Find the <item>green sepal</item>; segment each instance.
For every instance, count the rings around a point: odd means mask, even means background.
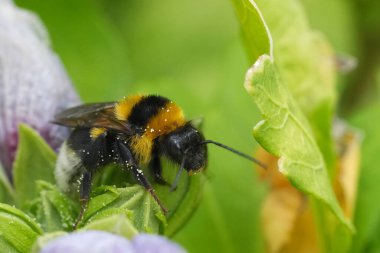
[[[36,180],[43,180],[50,183],[55,183],[54,175],[54,171],[56,159],[56,154],[35,130],[26,125],[20,125],[19,130],[19,144],[13,168],[14,178],[14,184],[16,203],[20,208],[25,209],[30,203],[30,201],[38,197],[39,193],[36,187]]]
[[[145,169],[144,171],[161,201],[169,211],[165,216],[159,211],[157,215],[149,216],[155,220],[158,219],[162,221],[159,227],[158,233],[171,237],[184,226],[191,217],[197,208],[201,200],[203,193],[203,188],[206,176],[202,173],[196,175],[190,176],[183,174],[178,183],[176,191],[170,192],[169,187],[165,185],[156,184],[150,174],[150,171]],[[125,211],[115,210],[120,208],[112,203],[120,197],[120,192],[116,187],[106,186],[100,186],[93,191],[92,196],[97,199],[92,198],[86,211],[84,217],[84,221],[88,220],[88,215],[91,214],[91,219],[107,216],[108,215],[121,213],[133,220],[136,214],[140,215],[139,212],[145,210],[141,209],[134,212],[127,208],[121,208]],[[121,188],[128,182],[134,182],[129,175],[116,166],[108,166],[94,179],[96,184],[116,185]],[[168,182],[172,182],[176,176],[177,170],[163,158],[163,168],[162,175]],[[149,228],[145,231],[143,226],[136,225],[137,230],[145,232],[154,231]],[[146,194],[140,189],[137,197],[142,197],[139,194]],[[123,200],[128,202],[128,195]],[[112,209],[104,213],[105,209]],[[101,214],[93,215],[99,211]],[[140,220],[139,224],[142,224],[142,220]],[[156,222],[147,222],[154,224]]]
[[[1,203],[12,204],[14,203],[14,191],[5,173],[4,169],[0,162],[0,201]]]
[[[88,222],[86,226],[82,227],[81,230],[100,230],[105,231],[122,236],[126,238],[130,239],[139,233],[132,223],[129,218],[128,215],[120,213],[121,214],[109,214],[108,216],[104,217],[98,217],[91,222]]]
[[[165,225],[165,220],[158,205],[148,192],[142,187],[137,185],[119,188],[108,186],[104,187],[100,187],[93,192],[86,211],[82,221],[81,226],[85,225],[91,222],[117,214],[123,214],[128,216],[137,230],[141,232],[158,233],[161,226]]]
[[[13,207],[6,204],[0,204],[0,246],[1,252],[6,252],[29,253],[33,244],[38,236],[42,234],[43,232],[36,222],[31,219],[31,218],[21,211]]]
[[[37,187],[40,195],[31,206],[30,208],[45,232],[50,232],[63,230],[66,231],[71,231],[78,215],[78,204],[57,189],[57,187],[49,183],[42,181],[37,181]]]
[[[39,236],[33,245],[31,251],[31,253],[38,253],[43,249],[45,245],[61,236],[67,235],[67,232],[61,231],[56,231],[54,232],[48,233],[42,234],[44,235]]]

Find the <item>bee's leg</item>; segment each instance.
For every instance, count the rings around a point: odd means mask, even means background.
[[[95,137],[91,136],[90,130],[86,128],[78,128],[73,131],[68,140],[67,143],[75,152],[81,161],[79,170],[82,175],[82,179],[80,185],[80,205],[81,207],[79,215],[74,225],[74,229],[78,226],[82,219],[88,203],[91,191],[92,175],[96,172],[97,168],[102,167],[107,164],[111,162],[111,158],[108,154],[109,146],[113,142],[108,141],[108,132],[101,133],[101,134]]]
[[[160,159],[159,154],[156,148],[153,150],[152,157],[149,167],[150,167],[153,173],[154,178],[155,182],[156,182],[159,184],[170,186],[172,185],[166,181],[162,176],[162,167]]]
[[[127,145],[122,142],[123,141],[118,141],[116,144],[118,148],[118,152],[120,157],[119,161],[120,160],[123,166],[124,166],[129,169],[136,180],[136,181],[148,191],[155,200],[156,202],[160,207],[163,213],[165,214],[169,211],[165,208],[156,194],[153,188],[146,177],[144,175],[141,169],[139,169],[138,165],[137,165],[133,156]]]
[[[163,213],[166,214],[167,214],[168,210],[165,208],[156,194],[153,188],[146,177],[144,175],[142,171],[136,166],[132,166],[131,169],[131,171],[133,175],[139,184],[143,186],[152,196],[160,207]]]
[[[80,212],[76,221],[73,227],[74,231],[76,229],[78,225],[81,221],[83,217],[85,210],[86,210],[90,195],[91,190],[92,178],[92,173],[86,170],[83,175],[83,178],[80,185]]]

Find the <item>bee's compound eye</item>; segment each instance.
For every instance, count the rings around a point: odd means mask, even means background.
[[[182,153],[184,152],[184,148],[181,142],[180,143],[180,139],[173,139],[173,140],[172,144],[174,149]]]

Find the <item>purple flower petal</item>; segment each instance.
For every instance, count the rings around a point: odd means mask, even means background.
[[[185,253],[186,251],[178,245],[170,241],[164,237],[156,235],[143,234],[139,234],[133,238],[132,243],[136,253]]]
[[[68,130],[50,123],[55,114],[63,109],[81,103],[59,59],[49,48],[49,40],[45,29],[37,17],[31,13],[17,8],[10,0],[1,0],[0,5],[0,161],[11,177],[11,167],[17,147],[18,139],[18,125],[23,122],[32,126],[45,138],[52,147],[56,149],[68,135]]]
[[[74,233],[61,237],[47,244],[40,252],[41,253],[105,253],[136,253],[133,249],[131,244],[128,240],[123,237],[112,234],[107,232],[97,231],[88,231],[82,232]]]
[[[85,253],[89,252],[94,253],[167,253],[186,253],[186,251],[178,245],[161,236],[156,235],[142,234],[135,236],[131,243],[123,237],[106,232],[100,231],[86,231],[82,232],[78,232],[69,234],[52,241],[47,244],[39,253]]]

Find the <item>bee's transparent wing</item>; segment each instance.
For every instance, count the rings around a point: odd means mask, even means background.
[[[69,127],[74,128],[82,128],[103,127],[103,128],[115,130],[127,133],[131,131],[131,127],[125,122],[119,120],[115,118],[114,111],[114,107],[117,102],[105,102],[103,103],[98,103],[86,104],[74,107],[68,109],[63,111],[56,115],[52,123]]]

